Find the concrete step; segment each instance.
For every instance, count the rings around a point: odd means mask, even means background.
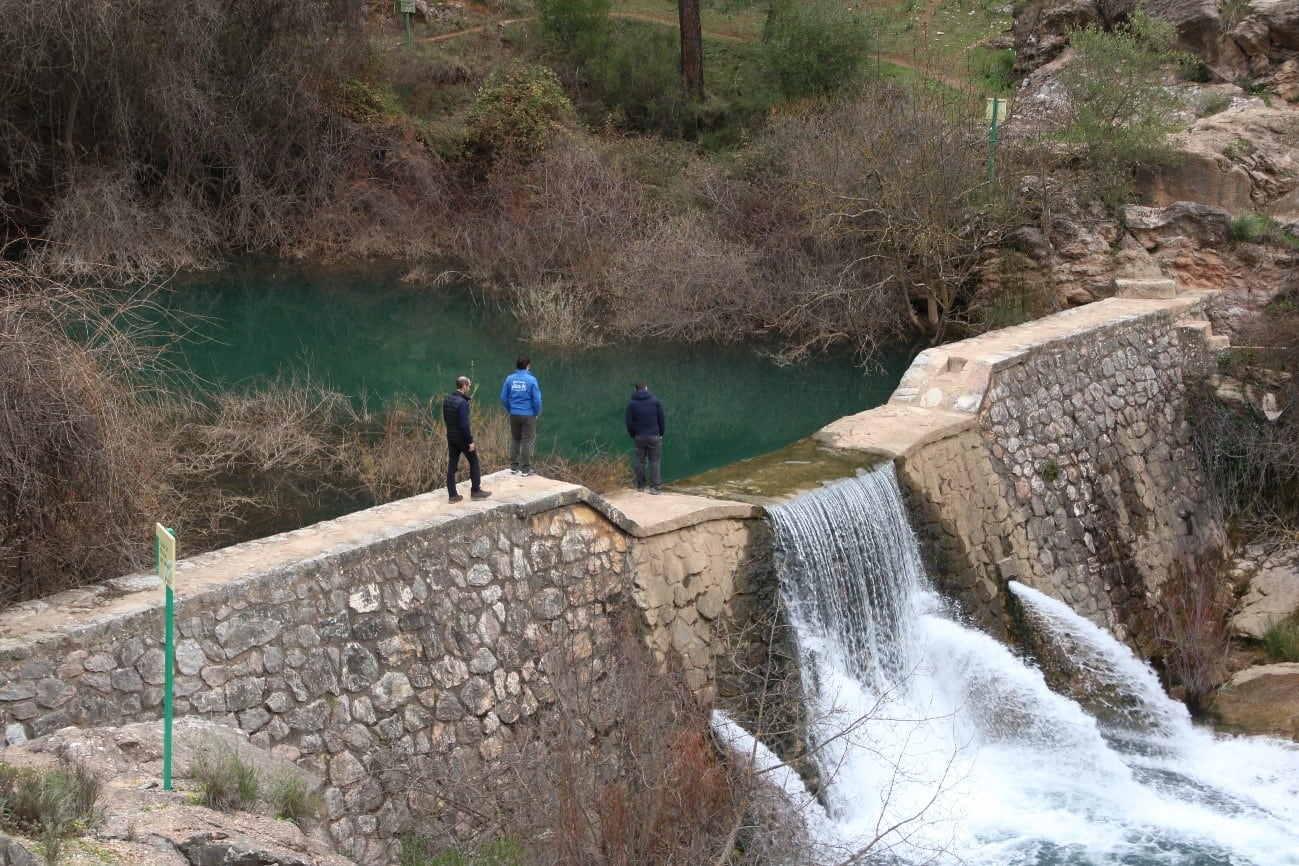
[[[1113,281],[1116,297],[1128,299],[1168,299],[1176,297],[1178,293],[1177,283],[1174,279],[1160,278],[1117,278]]]

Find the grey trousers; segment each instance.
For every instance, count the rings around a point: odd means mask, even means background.
[[[511,471],[524,471],[533,469],[532,463],[536,432],[537,416],[530,416],[510,415],[511,438],[509,450],[510,467]]]
[[[647,466],[648,462],[648,479],[651,487],[658,490],[661,486],[661,470],[662,436],[638,436],[634,438],[636,459],[635,464],[635,477],[638,490],[644,488],[647,480]]]

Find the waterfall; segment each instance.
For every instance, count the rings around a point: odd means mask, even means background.
[[[1040,627],[1071,642],[1080,660],[1125,710],[1117,724],[1109,715],[1103,722],[1073,701],[1050,691],[1041,673],[992,638],[961,623],[928,583],[890,463],[770,508],[784,598],[799,640],[810,742],[824,785],[809,830],[820,843],[813,862],[964,863],[980,866],[1108,866],[1112,864],[1187,866],[1296,866],[1299,862],[1299,748],[1265,738],[1226,738],[1195,727],[1181,707],[1163,694],[1152,671],[1122,645],[1060,603],[1018,584],[1012,589]]]

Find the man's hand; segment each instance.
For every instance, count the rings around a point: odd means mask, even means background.
[[[472,452],[476,450],[476,446],[475,443],[469,443],[468,447],[468,451]]]

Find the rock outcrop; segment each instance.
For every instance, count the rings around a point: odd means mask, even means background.
[[[1218,80],[1241,84],[1248,83],[1277,93],[1288,102],[1299,98],[1299,0],[1258,0],[1248,3],[1221,3],[1216,0],[1032,0],[1016,10],[1013,33],[1017,72],[1026,74],[1056,59],[1067,45],[1070,30],[1093,25],[1107,29],[1139,9],[1173,24],[1177,33],[1176,46],[1197,58]]]
[[[197,784],[189,778],[193,758],[201,749],[226,748],[255,770],[264,783],[290,774],[307,786],[319,788],[320,781],[298,767],[250,744],[246,733],[231,727],[184,717],[176,721],[173,732],[173,790],[162,791],[162,724],[157,722],[133,724],[115,728],[68,728],[3,751],[4,762],[14,766],[49,767],[67,759],[82,765],[100,779],[102,786],[97,804],[104,814],[98,825],[87,829],[74,847],[90,852],[98,862],[127,863],[137,866],[274,866],[354,866],[354,862],[336,852],[318,827],[308,823],[307,829],[264,813],[242,811],[218,812],[196,804]],[[37,847],[33,839],[0,837],[0,863],[4,866],[32,866],[43,861],[31,852]]]

